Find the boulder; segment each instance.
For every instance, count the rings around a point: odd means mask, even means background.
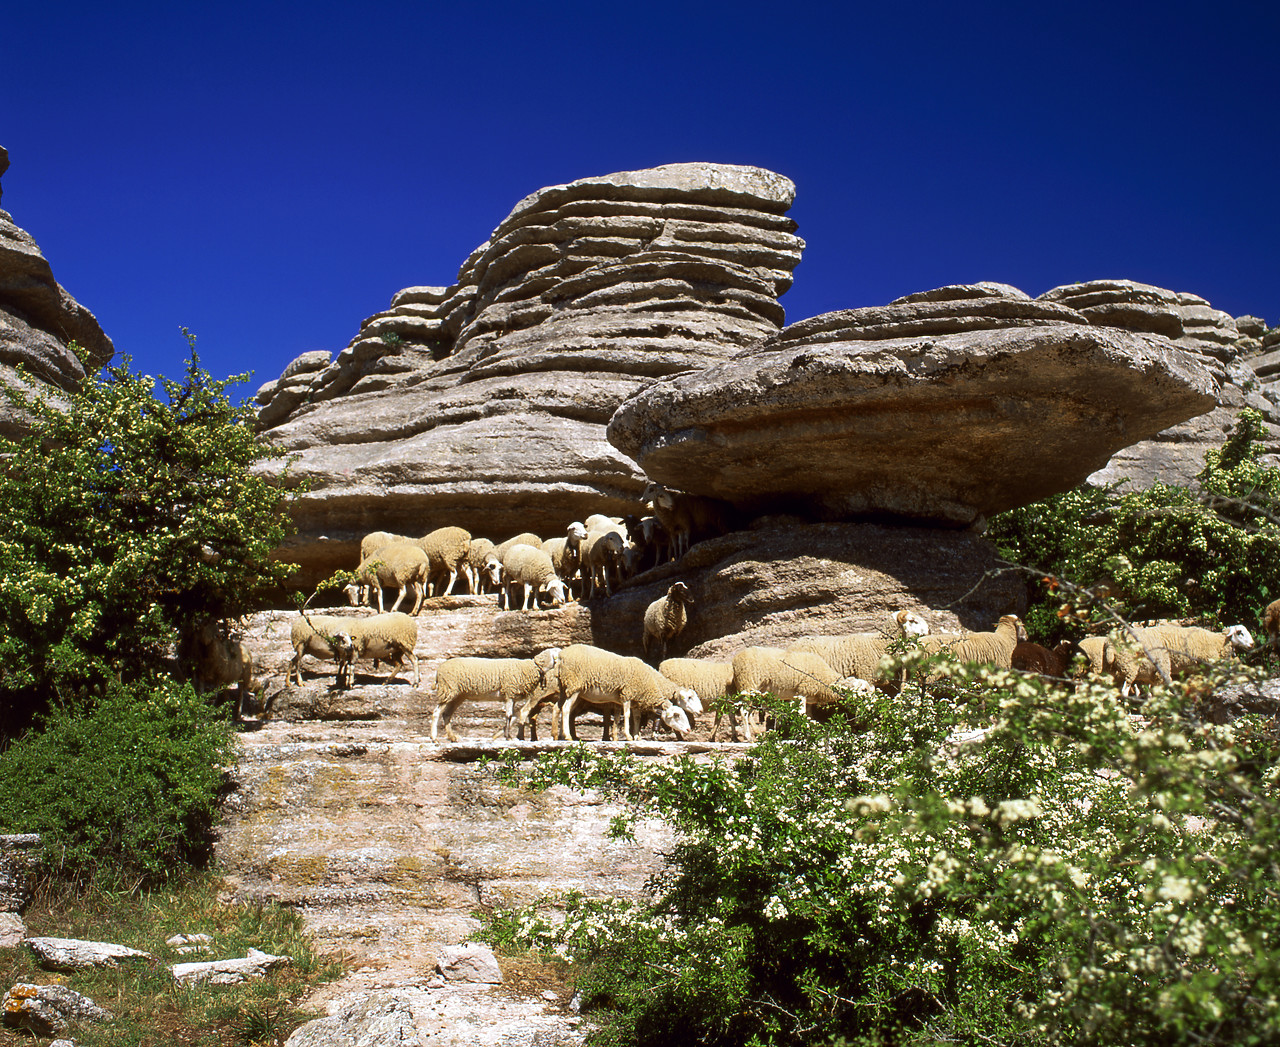
[[[959,526],[1077,485],[1122,447],[1215,406],[1219,385],[1203,362],[1162,335],[1091,325],[1080,312],[1055,302],[1034,300],[998,284],[913,295],[884,307],[841,311],[802,321],[717,366],[652,385],[621,405],[607,428],[610,441],[656,481],[730,502],[749,513],[791,513],[814,519],[892,518]]]
[[[30,948],[41,965],[47,969],[66,971],[98,967],[118,968],[121,960],[154,960],[151,954],[118,944],[85,940],[50,937],[34,937],[24,939],[24,944]]]
[[[73,1022],[103,1022],[111,1019],[111,1013],[98,1005],[90,998],[61,985],[38,985],[27,983],[19,983],[12,986],[5,995],[3,1004],[5,1025],[24,1030],[39,1036],[54,1036],[64,1031]]]
[[[542,190],[524,199],[465,262],[451,287],[410,287],[395,295],[388,310],[366,320],[350,344],[319,370],[294,365],[258,393],[260,426],[282,451],[298,456],[289,472],[312,486],[291,508],[300,532],[280,554],[303,565],[297,584],[306,588],[338,567],[355,567],[350,555],[363,533],[379,529],[416,535],[449,523],[498,541],[524,530],[560,535],[568,523],[594,513],[630,512],[645,480],[638,467],[605,440],[604,427],[621,401],[657,378],[717,362],[777,331],[785,319],[777,297],[788,288],[803,247],[786,212],[795,194],[792,182],[760,168],[691,163],[585,179]]]
[[[437,960],[437,969],[445,980],[484,984],[499,984],[503,982],[503,976],[493,951],[486,946],[473,942],[467,942],[454,946],[447,946],[440,950]]]

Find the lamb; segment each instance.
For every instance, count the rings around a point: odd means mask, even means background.
[[[864,633],[806,638],[788,647],[788,652],[806,652],[819,654],[839,676],[859,679],[873,684],[883,678],[880,664],[890,644],[899,637],[923,637],[929,634],[929,625],[918,613],[908,610],[900,610],[890,615],[887,630],[875,633]]]
[[[391,610],[396,611],[411,587],[417,595],[411,614],[417,614],[421,607],[429,570],[428,555],[414,542],[393,542],[383,547],[361,563],[356,572],[358,582],[346,588],[352,605],[356,605],[364,588],[375,584],[377,589],[379,613],[384,610],[382,587],[398,587],[400,592]]]
[[[559,662],[560,648],[547,648],[532,659],[459,657],[446,659],[437,670],[435,690],[436,700],[431,733],[432,742],[437,740],[439,726],[443,723],[448,741],[457,742],[458,738],[452,728],[451,721],[459,706],[466,700],[495,700],[503,702],[505,715],[504,738],[510,739],[516,706],[535,702],[551,693],[558,693],[558,678],[555,673]],[[536,721],[531,721],[531,738],[537,740]],[[518,735],[523,739],[523,723]]]
[[[416,541],[428,557],[430,574],[448,573],[449,579],[448,584],[439,595],[450,595],[457,578],[467,560],[471,543],[470,533],[461,527],[449,526],[435,529]]]
[[[496,588],[500,583],[500,578],[494,581],[489,561],[496,547],[491,540],[483,538],[473,538],[470,543],[466,560],[461,567],[468,583],[469,592],[476,594],[483,592],[486,582],[490,582]],[[495,558],[492,562],[500,567],[500,561]]]
[[[508,549],[502,563],[503,575],[503,592],[500,600],[506,609],[513,609],[515,586],[523,587],[522,610],[528,610],[531,598],[536,594],[545,592],[550,595],[552,607],[561,606],[567,598],[565,583],[557,576],[550,556],[540,548],[524,545],[516,545]]]
[[[384,682],[389,684],[397,677],[406,656],[410,659],[413,669],[413,687],[418,687],[420,682],[419,666],[415,650],[418,637],[417,624],[410,615],[394,611],[363,618],[348,620],[346,630],[350,640],[350,655],[339,658],[339,683],[345,678],[347,687],[353,682],[355,661],[365,657],[372,658],[376,667],[380,660],[394,662],[394,667]]]
[[[669,559],[676,559],[683,555],[694,542],[723,534],[732,529],[733,509],[729,503],[714,499],[695,496],[651,482],[646,487],[642,495],[642,501],[648,504],[669,534]]]
[[[575,703],[579,701],[602,706],[621,706],[623,738],[633,740],[631,726],[640,715],[656,714],[680,739],[692,729],[684,711],[676,702],[678,687],[638,658],[620,656],[590,645],[574,644],[561,650],[559,669],[559,690],[561,706],[558,733],[573,738],[572,714]],[[520,716],[521,722],[527,722],[529,713],[536,707],[527,702]],[[686,701],[697,696],[690,692],[683,696]]]
[[[946,650],[953,654],[960,663],[985,663],[1006,669],[1011,668],[1012,653],[1018,642],[1025,637],[1025,629],[1016,615],[1003,615],[993,631],[972,633],[964,635],[946,634],[924,637],[923,642],[926,650],[933,654]]]
[[[1011,668],[1053,677],[1064,677],[1069,666],[1076,647],[1071,641],[1064,640],[1051,650],[1037,644],[1025,641],[1018,642],[1011,653]]]
[[[1235,651],[1253,648],[1253,638],[1243,625],[1233,625],[1217,632],[1198,627],[1166,625],[1137,629],[1135,645],[1131,650],[1119,650],[1115,677],[1121,684],[1121,695],[1127,697],[1131,686],[1153,676],[1152,683],[1160,681],[1174,672],[1196,668],[1204,663],[1234,657]]]
[[[643,627],[643,649],[647,659],[651,643],[658,643],[658,661],[665,658],[667,642],[681,632],[687,623],[688,614],[687,607],[694,605],[688,587],[682,582],[677,581],[670,586],[666,595],[650,603],[644,612]]]
[[[350,628],[356,619],[345,617],[304,613],[290,623],[290,635],[291,647],[295,653],[286,671],[286,686],[295,674],[298,685],[302,685],[301,662],[305,653],[314,657],[332,659],[339,663],[339,683],[344,661],[349,662],[353,654],[353,643]]]

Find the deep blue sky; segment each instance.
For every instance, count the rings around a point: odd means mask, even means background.
[[[179,375],[186,350],[179,326],[195,331],[204,365],[217,376],[253,369],[246,395],[306,349],[339,350],[404,285],[452,283],[461,262],[525,194],[577,178],[692,159],[765,166],[793,178],[799,191],[792,214],[809,246],[784,303],[790,322],[833,309],[870,305],[943,284],[998,279],[1034,294],[1077,279],[1124,277],[1203,295],[1219,308],[1280,321],[1280,4],[1270,3],[829,3],[463,3],[88,3],[5,5],[0,140],[12,157],[1,204],[39,243],[60,282],[90,310],[140,371]]]

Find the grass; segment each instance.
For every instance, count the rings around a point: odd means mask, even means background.
[[[72,894],[52,888],[43,889],[24,915],[28,935],[79,938],[123,944],[154,954],[156,962],[140,961],[109,969],[74,972],[49,972],[40,968],[28,948],[0,950],[0,989],[21,982],[64,985],[88,996],[114,1014],[111,1022],[74,1027],[67,1032],[79,1047],[279,1047],[296,1027],[313,1016],[298,1009],[297,1004],[314,986],[338,976],[344,970],[340,961],[315,953],[304,934],[298,913],[276,905],[233,905],[219,901],[217,880],[206,874],[194,874],[185,881],[148,892],[86,891]],[[273,970],[265,979],[232,986],[189,987],[176,985],[167,968],[175,962],[243,957],[250,946],[271,954],[292,956],[292,964]],[[209,954],[182,956],[164,942],[175,934],[211,934],[214,944]],[[32,1047],[31,1035],[6,1028],[0,1031],[0,1047]]]

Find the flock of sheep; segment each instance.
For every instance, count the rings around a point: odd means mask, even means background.
[[[718,710],[711,737],[716,738],[725,712],[735,739],[738,720],[751,741],[751,696],[765,694],[794,701],[802,713],[838,702],[840,692],[890,685],[881,664],[890,642],[913,637],[928,654],[950,650],[958,660],[1064,677],[1078,653],[1088,660],[1080,670],[1111,677],[1126,697],[1135,687],[1150,686],[1201,663],[1222,659],[1254,645],[1247,628],[1238,625],[1216,632],[1194,627],[1158,626],[1135,630],[1121,638],[1093,637],[1050,650],[1028,641],[1020,620],[1007,614],[988,632],[931,635],[928,623],[915,611],[896,611],[878,632],[804,638],[786,648],[750,647],[726,662],[665,657],[667,644],[686,627],[693,605],[687,585],[677,581],[643,614],[642,635],[646,661],[582,644],[547,649],[534,658],[449,658],[437,670],[432,740],[442,725],[449,740],[458,741],[450,721],[464,701],[498,701],[505,707],[505,736],[528,729],[536,740],[538,711],[551,706],[553,738],[575,738],[574,714],[587,706],[603,713],[607,738],[615,715],[624,739],[632,740],[645,721],[661,724],[682,739],[705,708]],[[427,594],[450,595],[460,577],[471,593],[497,592],[501,608],[557,607],[575,598],[590,599],[601,589],[608,595],[631,573],[682,555],[691,544],[730,525],[722,505],[651,485],[644,494],[651,514],[620,519],[596,515],[569,525],[564,536],[545,541],[526,533],[497,545],[457,527],[442,527],[417,540],[379,531],[365,537],[349,599],[376,605],[379,612],[363,619],[302,613],[291,624],[292,657],[285,680],[300,679],[304,655],[334,660],[338,685],[350,685],[359,659],[385,660],[393,666],[388,682],[395,679],[408,658],[419,687],[416,616]],[[224,638],[221,672],[223,685],[238,681],[243,696],[249,656]],[[1265,624],[1269,636],[1280,634],[1280,600],[1266,609]],[[398,591],[389,611],[385,611],[384,588]],[[398,610],[408,597],[410,614]]]

